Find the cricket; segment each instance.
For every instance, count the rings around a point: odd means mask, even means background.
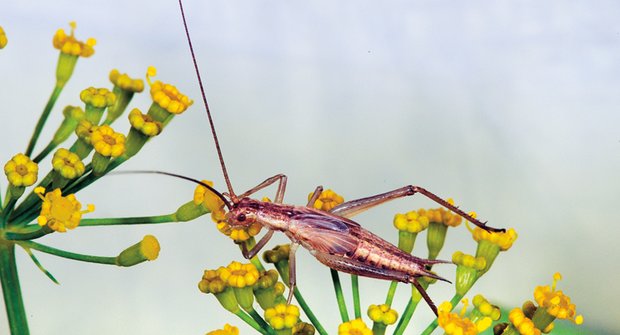
[[[283,204],[287,181],[285,174],[278,174],[265,180],[249,190],[238,195],[233,189],[220,146],[195,55],[183,7],[182,0],[178,0],[187,40],[202,98],[227,191],[223,193],[195,179],[167,172],[149,171],[193,181],[207,188],[221,199],[227,208],[226,221],[233,227],[247,226],[258,223],[268,230],[250,251],[242,244],[242,255],[248,259],[254,257],[268,242],[275,232],[282,232],[291,240],[289,259],[289,290],[287,302],[291,302],[296,282],[296,270],[295,253],[299,246],[304,247],[320,262],[332,269],[351,274],[379,279],[409,283],[415,286],[431,309],[437,316],[437,308],[418,280],[421,277],[428,277],[443,281],[450,282],[428,270],[435,264],[452,262],[440,260],[430,260],[419,258],[405,252],[351,220],[355,215],[395,199],[421,194],[460,216],[475,225],[490,232],[500,232],[506,230],[491,227],[431,192],[419,186],[408,185],[388,192],[345,202],[335,207],[328,212],[316,209],[312,206],[323,190],[322,186],[318,186],[305,206]],[[249,198],[253,194],[275,184],[278,187],[273,202],[266,202]]]

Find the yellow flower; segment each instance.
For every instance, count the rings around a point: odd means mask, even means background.
[[[110,81],[116,86],[126,91],[137,92],[142,92],[144,89],[144,81],[141,79],[133,79],[125,73],[121,74],[117,69],[114,69],[110,72],[109,77]]]
[[[199,290],[204,293],[211,293],[216,294],[222,292],[227,286],[225,281],[221,279],[217,271],[215,270],[205,270],[200,282],[198,284]]]
[[[577,324],[583,324],[583,315],[576,315],[576,308],[575,304],[571,303],[571,299],[561,291],[556,289],[557,282],[562,278],[560,273],[555,273],[551,287],[549,286],[539,286],[534,290],[534,296],[539,306],[545,308],[548,314],[560,319],[566,319],[571,320]]]
[[[486,266],[486,260],[482,257],[476,257],[466,254],[465,254],[460,251],[458,251],[453,254],[452,258],[452,262],[456,264],[477,270],[483,270]]]
[[[7,45],[8,41],[6,34],[2,27],[0,25],[0,49],[2,49]]]
[[[54,171],[58,172],[61,176],[68,179],[72,179],[80,177],[85,171],[85,167],[79,156],[75,154],[64,148],[59,148],[54,154],[52,160],[52,164]]]
[[[298,323],[300,314],[298,306],[283,304],[279,304],[271,308],[266,309],[264,313],[265,320],[276,330],[287,329],[291,329]]]
[[[77,127],[76,128],[75,132],[79,139],[83,140],[86,144],[91,144],[91,136],[93,132],[96,128],[92,123],[87,120],[84,119],[79,122]]]
[[[162,132],[163,127],[162,123],[154,120],[148,115],[142,114],[140,110],[135,107],[129,114],[128,118],[130,123],[133,128],[139,131],[143,134],[147,136],[152,137],[157,135]]]
[[[437,208],[435,209],[428,209],[426,210],[422,209],[418,211],[419,215],[423,215],[427,217],[430,222],[442,223],[447,226],[456,227],[460,225],[462,221],[462,217],[453,213],[453,212],[447,210],[443,208]],[[455,202],[451,199],[447,199],[449,203],[453,204]]]
[[[151,77],[156,75],[156,69],[152,66],[147,69],[147,80],[150,86],[150,93],[153,100],[156,104],[170,113],[175,114],[179,114],[185,111],[190,106],[193,104],[193,100],[182,94],[174,85],[166,84],[160,81],[151,82]]]
[[[456,313],[451,313],[452,307],[451,302],[443,302],[438,308],[438,325],[443,328],[446,334],[451,335],[476,335],[487,329],[492,323],[491,318],[485,317],[474,323],[473,321],[468,318],[464,317],[467,305],[467,299],[463,299],[464,306],[460,315]]]
[[[108,157],[117,157],[123,154],[125,150],[125,137],[123,134],[117,133],[110,127],[106,125],[102,125],[104,126],[97,127],[93,130],[90,139],[91,143],[95,149],[100,155]]]
[[[212,218],[214,222],[218,223],[223,220],[225,216],[224,203],[221,198],[207,188],[201,185],[199,185],[195,188],[193,200],[196,205],[202,204],[206,208],[212,213]],[[208,180],[202,180],[202,182],[210,186],[213,186],[213,182]]]
[[[4,167],[4,171],[10,184],[17,187],[24,187],[33,185],[37,181],[38,165],[32,161],[31,161],[29,157],[21,153],[19,153],[6,163]]]
[[[93,46],[96,45],[96,40],[93,38],[89,38],[85,43],[77,40],[74,35],[74,33],[76,26],[76,22],[70,22],[71,29],[70,34],[71,35],[67,35],[63,29],[59,29],[54,36],[53,40],[53,44],[55,48],[60,50],[62,53],[72,55],[74,56],[89,57],[94,54]]]
[[[386,325],[392,325],[397,321],[398,317],[398,313],[387,304],[377,305],[373,304],[369,306],[367,313],[369,317],[373,322],[382,323]]]
[[[46,225],[53,230],[59,232],[66,232],[67,229],[73,229],[78,226],[83,214],[94,211],[94,205],[90,204],[87,206],[87,210],[81,210],[82,206],[76,199],[74,193],[67,196],[62,196],[61,190],[57,188],[53,191],[49,192],[42,196],[45,192],[45,188],[41,187],[37,187],[34,192],[43,200],[40,215],[36,220],[41,227]]]
[[[537,329],[531,319],[526,317],[523,312],[520,308],[514,308],[509,314],[509,320],[521,335],[541,335],[541,330]]]
[[[232,326],[228,324],[226,324],[223,329],[220,329],[209,332],[205,335],[239,335],[239,331],[237,327]]]
[[[113,105],[116,100],[116,97],[114,93],[105,88],[98,88],[90,87],[83,90],[80,94],[80,98],[85,104],[90,105],[96,108],[103,108],[108,107]]]
[[[472,232],[472,235],[475,241],[479,242],[485,240],[499,246],[500,250],[505,251],[511,248],[511,247],[518,236],[515,230],[511,228],[504,232],[490,232],[478,227],[475,227]]]
[[[338,205],[344,202],[344,198],[333,191],[334,190],[329,189],[324,191],[323,191],[313,205],[314,208],[325,211],[329,211]],[[308,200],[312,199],[311,198],[313,193],[308,194]]]
[[[476,311],[481,315],[486,317],[490,317],[494,321],[498,320],[501,316],[501,312],[499,308],[493,305],[482,295],[479,294],[474,297],[472,301]]]
[[[157,239],[152,235],[146,235],[141,241],[137,243],[126,249],[117,256],[116,260],[116,264],[120,266],[132,266],[141,263],[145,261],[151,261],[157,259],[160,251],[160,245]]]
[[[254,285],[257,281],[259,277],[259,272],[253,264],[249,263],[244,264],[234,261],[226,267],[221,267],[217,270],[219,277],[231,287],[242,288]]]
[[[418,233],[422,231],[428,227],[429,223],[429,218],[419,212],[426,212],[423,210],[419,211],[411,211],[404,214],[396,214],[393,221],[394,226],[400,231],[404,231],[412,233]]]
[[[371,335],[373,334],[372,330],[368,328],[361,318],[359,318],[340,324],[338,328],[338,335]]]

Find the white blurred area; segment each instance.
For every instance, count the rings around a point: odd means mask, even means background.
[[[558,286],[573,299],[589,327],[614,334],[620,327],[614,303],[620,299],[619,245],[620,224],[616,210],[620,194],[620,20],[620,4],[615,1],[428,2],[318,1],[310,3],[293,2],[187,1],[185,5],[206,89],[234,187],[240,192],[279,172],[289,175],[287,202],[302,204],[316,185],[324,185],[351,199],[376,194],[409,184],[419,185],[456,201],[464,210],[474,210],[492,226],[514,227],[520,235],[514,247],[500,257],[472,291],[506,306],[517,306],[531,297],[535,286],[550,284],[556,270],[565,276]],[[88,86],[109,87],[108,72],[113,68],[141,77],[149,64],[158,67],[157,79],[172,83],[196,101],[194,107],[176,119],[121,170],[154,169],[214,180],[220,189],[224,187],[175,1],[157,2],[108,1],[104,3],[57,1],[53,2],[5,2],[0,19],[10,42],[0,53],[0,125],[0,156],[3,162],[26,147],[34,125],[51,92],[58,52],[51,45],[53,33],[75,19],[79,38],[97,37],[96,53],[92,58],[79,60],[73,78],[66,86],[37,148],[42,149],[59,123],[62,106],[79,103],[79,92]],[[219,233],[207,217],[188,223],[153,226],[86,228],[45,237],[39,242],[72,251],[111,256],[151,233],[158,237],[163,249],[157,261],[127,269],[80,263],[40,254],[39,259],[62,284],[52,284],[21,251],[18,267],[32,334],[201,334],[227,323],[242,324],[222,309],[213,297],[201,294],[196,286],[205,268],[215,268],[243,258],[234,245]],[[167,214],[193,197],[193,184],[152,174],[107,177],[77,195],[82,203],[95,203],[98,209],[88,217],[111,217]],[[328,270],[303,250],[299,250],[299,286],[329,331],[335,332],[338,315]],[[419,196],[392,203],[358,217],[362,225],[395,243],[392,214],[434,205]],[[473,254],[475,246],[464,226],[449,231],[444,260],[457,250]],[[388,283],[362,279],[363,305],[383,302]],[[420,332],[432,317],[428,308],[420,304],[411,333]],[[428,292],[438,303],[451,297],[452,287],[439,283]],[[148,109],[149,95],[138,95],[130,106]],[[402,310],[410,290],[401,287],[395,307]],[[437,267],[439,274],[453,280],[454,266]],[[424,234],[414,249],[419,256],[426,256]],[[129,124],[123,117],[115,128],[125,132]],[[6,329],[6,315],[0,311],[0,333]],[[287,241],[281,236],[269,246]],[[40,168],[47,172],[48,160]]]

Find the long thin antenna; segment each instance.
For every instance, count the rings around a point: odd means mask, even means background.
[[[222,200],[229,210],[232,209],[232,205],[231,205],[229,200],[225,197],[218,191],[211,186],[203,182],[193,178],[178,174],[163,171],[155,170],[127,170],[125,171],[113,171],[108,173],[108,175],[138,174],[157,174],[169,176],[189,181],[200,185],[206,188],[218,196]]]
[[[209,122],[220,163],[225,181],[232,201],[237,203],[237,197],[233,190],[223,157],[216,132],[213,120],[211,115],[204,88],[193,47],[183,7],[182,0],[179,0],[179,5],[186,35],[192,59],[199,84],[203,102],[206,110]]]

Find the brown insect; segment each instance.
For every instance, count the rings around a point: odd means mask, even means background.
[[[322,192],[322,186],[317,187],[306,206],[287,205],[283,203],[287,180],[285,175],[279,174],[267,179],[255,187],[238,196],[234,191],[225,164],[201,79],[183,9],[182,1],[178,0],[190,51],[219,160],[228,191],[222,194],[210,186],[190,178],[163,172],[155,172],[178,177],[196,182],[204,186],[221,198],[228,209],[226,220],[233,227],[247,226],[258,223],[267,229],[266,233],[251,250],[247,250],[243,243],[243,256],[249,259],[256,255],[266,244],[277,230],[290,237],[291,243],[289,258],[289,288],[288,303],[291,302],[296,282],[295,259],[295,252],[300,245],[307,249],[319,261],[332,269],[362,276],[414,284],[436,315],[438,310],[417,279],[422,276],[448,281],[427,270],[427,266],[448,261],[421,259],[404,252],[385,240],[360,226],[349,218],[359,213],[392,200],[420,193],[457,214],[472,223],[486,230],[496,232],[505,230],[490,227],[434,194],[421,187],[409,185],[389,192],[342,203],[328,212],[315,209],[312,206]],[[274,184],[278,185],[274,202],[265,202],[249,198],[252,194]]]

